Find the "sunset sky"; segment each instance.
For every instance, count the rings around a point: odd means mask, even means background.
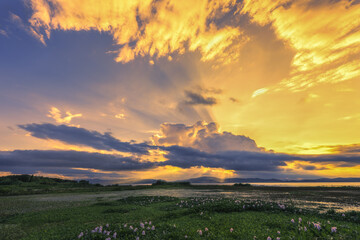
[[[263,0],[259,1],[207,0],[0,0],[0,175],[17,174],[31,174],[72,179],[101,180],[120,183],[149,179],[179,180],[205,176],[223,178],[241,177],[246,178],[311,179],[325,177],[360,177],[360,0]]]

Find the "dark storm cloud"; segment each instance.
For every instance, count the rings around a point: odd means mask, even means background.
[[[185,91],[186,96],[187,98],[185,101],[186,104],[193,105],[213,105],[217,104],[217,100],[215,98],[211,97],[205,97],[202,95],[201,94],[189,91]]]
[[[128,142],[124,142],[112,136],[111,133],[106,132],[103,134],[96,131],[90,131],[86,129],[64,125],[56,125],[47,123],[41,124],[31,123],[33,124],[17,125],[21,128],[27,131],[34,137],[44,139],[49,139],[58,140],[70,144],[90,146],[91,147],[100,150],[115,150],[123,152],[130,152],[134,154],[147,154],[150,146],[144,143],[137,144]]]
[[[292,160],[292,157],[284,154],[276,154],[264,152],[233,151],[220,152],[213,154],[204,152],[191,148],[187,148],[175,146],[165,148],[170,152],[166,156],[169,160],[160,164],[164,165],[168,165],[186,168],[198,166],[229,169],[230,170],[253,171],[274,171],[278,170],[278,167],[286,165],[285,161]]]
[[[233,150],[212,152],[199,150],[192,147],[185,147],[177,145],[169,146],[151,146],[146,143],[138,144],[134,144],[127,142],[123,142],[115,138],[108,133],[102,134],[95,131],[90,131],[83,128],[71,127],[64,125],[42,124],[29,124],[25,125],[20,125],[21,128],[30,132],[32,136],[43,139],[56,139],[67,143],[87,146],[99,149],[109,150],[114,149],[125,152],[132,153],[134,157],[125,157],[117,155],[71,151],[43,151],[37,150],[0,152],[0,166],[3,171],[12,171],[18,169],[28,170],[35,169],[44,171],[50,168],[70,169],[73,168],[88,168],[109,171],[121,171],[146,169],[166,165],[186,168],[204,166],[202,167],[221,168],[239,171],[280,171],[282,166],[286,166],[288,162],[297,160],[312,163],[335,163],[338,167],[347,166],[354,166],[360,164],[360,155],[356,154],[303,155],[293,155],[263,151],[264,150],[252,151],[245,151]],[[136,156],[142,156],[142,159],[146,159],[147,150],[151,148],[157,148],[167,152],[164,156],[168,159],[163,162],[140,162]],[[308,170],[314,170],[314,166],[308,166],[304,163],[302,168]]]
[[[0,165],[1,169],[15,170],[18,168],[36,169],[57,168],[67,169],[76,168],[88,168],[109,171],[136,170],[153,168],[154,163],[144,162],[139,162],[137,159],[115,155],[95,153],[74,151],[63,151],[41,150],[17,150],[13,151],[6,151],[0,152]]]
[[[187,148],[176,146],[164,148],[169,152],[166,156],[169,160],[160,164],[164,165],[168,165],[186,168],[197,166],[230,169],[228,170],[247,171],[279,171],[281,166],[287,166],[286,162],[294,161],[297,160],[312,163],[334,163],[349,165],[353,166],[360,164],[360,155],[301,155],[292,155],[279,153],[267,152],[234,151],[217,152],[213,154],[204,152],[191,148]],[[310,166],[305,167],[305,169],[312,170]]]

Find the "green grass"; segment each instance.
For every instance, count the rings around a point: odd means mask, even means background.
[[[169,197],[131,197],[114,201],[103,200],[62,203],[58,202],[42,202],[41,206],[35,201],[28,201],[24,206],[18,204],[25,204],[26,200],[12,201],[10,197],[1,203],[0,239],[78,239],[78,235],[82,232],[86,235],[80,239],[105,239],[110,236],[98,233],[90,233],[95,228],[101,226],[112,234],[116,231],[119,239],[136,239],[137,235],[141,239],[185,239],[185,235],[190,239],[255,239],[265,239],[269,236],[275,240],[277,236],[281,239],[360,239],[360,214],[355,212],[347,213],[343,216],[339,213],[332,211],[322,214],[315,211],[301,210],[290,205],[283,210],[275,203],[256,201],[242,201],[234,199],[218,198],[191,198],[181,199]],[[142,236],[142,229],[139,222],[150,222],[155,226],[155,230],[145,229],[146,236]],[[314,228],[312,222],[321,222],[321,231]],[[331,233],[331,227],[337,227],[337,233]],[[128,227],[139,228],[136,233]],[[291,219],[295,219],[295,223],[291,223]],[[302,217],[302,222],[297,221]],[[303,231],[306,226],[308,231]],[[202,235],[197,231],[202,230]],[[230,232],[231,227],[235,230]]]

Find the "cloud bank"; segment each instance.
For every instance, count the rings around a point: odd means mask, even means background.
[[[258,147],[254,140],[244,136],[220,131],[216,123],[197,122],[193,125],[175,124],[161,124],[161,134],[153,137],[153,145],[146,143],[137,144],[135,143],[123,142],[107,133],[102,134],[96,131],[92,131],[82,128],[63,125],[43,124],[32,124],[20,125],[19,127],[27,131],[34,137],[45,139],[59,140],[66,143],[91,147],[95,149],[109,150],[113,149],[127,153],[126,157],[119,154],[107,154],[79,151],[37,150],[26,150],[4,151],[0,152],[0,166],[3,171],[16,172],[23,171],[27,173],[46,172],[70,172],[77,169],[89,169],[93,172],[100,171],[118,172],[148,170],[160,167],[177,167],[183,169],[199,167],[228,170],[239,172],[255,172],[282,173],[286,168],[293,167],[307,171],[326,170],[329,164],[338,168],[360,166],[360,154],[349,154],[350,150],[340,154],[308,155],[299,155],[270,152]],[[162,159],[152,159],[149,153],[150,149],[163,155]]]
[[[165,123],[160,126],[160,134],[152,136],[152,140],[155,145],[166,146],[176,145],[195,148],[202,151],[212,153],[222,151],[262,151],[256,144],[254,140],[242,135],[235,135],[229,132],[221,132],[218,125],[215,122],[207,123],[203,121],[199,121],[193,125],[177,124]]]
[[[115,150],[121,152],[129,152],[135,154],[148,154],[148,149],[152,147],[144,143],[139,144],[127,142],[122,141],[112,136],[111,133],[107,132],[103,134],[96,131],[90,131],[86,129],[82,128],[64,125],[56,125],[48,123],[42,124],[38,124],[35,123],[31,124],[19,125],[20,128],[25,130],[29,132],[31,136],[42,139],[49,139],[58,140],[69,144],[87,146],[100,150]]]

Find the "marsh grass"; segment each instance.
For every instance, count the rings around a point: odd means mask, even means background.
[[[217,197],[183,198],[147,196],[140,196],[111,201],[97,200],[97,202],[81,202],[74,205],[64,205],[55,206],[50,203],[45,202],[41,208],[34,202],[27,203],[27,211],[20,211],[16,214],[9,214],[1,215],[0,233],[1,239],[78,239],[79,233],[85,234],[80,239],[107,239],[109,235],[102,233],[90,233],[94,228],[108,224],[112,234],[117,231],[117,239],[164,239],[190,239],[255,239],[263,239],[280,237],[280,239],[359,239],[360,227],[359,212],[348,212],[344,214],[331,211],[321,214],[317,211],[301,209],[286,204],[284,209],[276,202],[240,200],[232,198]],[[146,235],[142,235],[140,223],[151,221],[156,226],[155,230],[144,229]],[[321,223],[321,230],[314,228],[313,223]],[[128,226],[138,227],[137,232],[132,231]],[[331,227],[337,227],[337,233],[331,233]],[[10,209],[15,206],[8,202]],[[291,219],[295,219],[295,223],[291,223]],[[300,217],[302,222],[297,222]],[[308,231],[303,231],[305,226]],[[6,208],[7,204],[1,206]]]

